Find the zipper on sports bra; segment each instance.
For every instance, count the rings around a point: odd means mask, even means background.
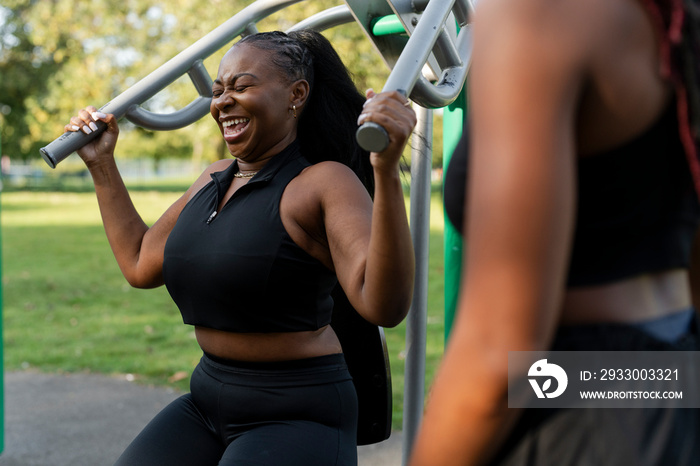
[[[212,178],[216,186],[215,199],[215,208],[206,220],[206,224],[208,225],[215,219],[218,214],[217,210],[221,193],[221,184],[218,178],[212,174]],[[232,199],[238,195],[238,191],[233,194],[233,196],[226,202],[228,203]],[[246,185],[239,188],[239,191],[246,189],[249,185],[247,182]],[[225,206],[221,206],[222,210]]]
[[[220,187],[221,189],[220,183],[217,177],[216,176],[212,176],[212,178],[215,184],[216,189],[215,190],[215,210],[211,213],[206,221],[206,224],[209,225],[214,219],[217,215],[218,213],[216,209],[216,208],[219,204],[220,192]]]

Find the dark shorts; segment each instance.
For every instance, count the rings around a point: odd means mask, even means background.
[[[152,420],[126,450],[116,464],[129,466],[148,465],[188,466],[225,465],[357,465],[357,397],[342,354],[293,361],[269,363],[220,363],[204,355],[193,373],[190,384],[191,392],[174,401]]]
[[[673,466],[700,465],[700,409],[584,409],[526,409],[492,464],[502,466],[546,466],[577,465],[613,466],[621,465],[648,466],[666,465]],[[552,351],[700,351],[696,322],[693,322],[689,331],[672,343],[660,340],[637,328],[623,325],[595,325],[563,328],[557,333]]]

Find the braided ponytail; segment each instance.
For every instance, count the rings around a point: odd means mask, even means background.
[[[260,33],[244,37],[238,44],[245,43],[264,50],[273,52],[272,61],[291,82],[303,78],[310,84],[310,95],[299,118],[298,137],[302,152],[311,164],[323,161],[335,161],[345,164],[355,172],[371,194],[374,186],[373,170],[369,161],[369,153],[360,148],[355,138],[358,117],[361,112],[365,99],[357,90],[347,69],[329,41],[319,33],[309,30],[301,30],[287,34],[277,31]]]

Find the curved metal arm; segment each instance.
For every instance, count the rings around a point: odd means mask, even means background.
[[[340,25],[349,23],[354,21],[354,18],[346,5],[341,5],[339,6],[333,7],[318,13],[298,23],[286,31],[289,32],[298,30],[309,29],[317,31],[322,31]]]
[[[189,73],[197,88],[200,71],[189,72],[198,68],[198,62],[208,57],[234,39],[249,30],[249,26],[272,14],[277,11],[302,0],[258,0],[245,8],[228,20],[125,91],[100,109],[105,113],[112,113],[118,118],[124,117],[128,112],[130,117],[146,123],[148,127],[160,129],[175,129],[190,119],[196,120],[194,112],[189,119],[183,115],[185,111],[204,111],[203,92],[198,88],[201,97],[183,109],[169,115],[157,114],[136,108],[184,74]],[[98,125],[98,130],[89,135],[79,132],[65,133],[61,136],[40,150],[42,156],[49,166],[53,168],[72,153],[96,137],[103,131],[106,125]],[[204,115],[200,113],[199,118]]]
[[[148,111],[137,105],[132,105],[126,112],[125,117],[131,122],[146,129],[155,130],[172,130],[184,127],[198,120],[209,112],[212,95],[212,80],[203,64],[199,59],[188,72],[191,79],[200,96],[183,108],[177,111],[167,114],[156,113]]]
[[[471,61],[472,49],[472,33],[471,26],[467,25],[461,30],[457,40],[457,49],[463,61],[461,66],[451,67],[444,69],[437,84],[432,84],[422,76],[417,80],[411,93],[410,98],[423,107],[432,109],[441,108],[450,104],[457,98],[466,80]]]
[[[211,95],[211,80],[201,61],[237,37],[252,32],[256,22],[287,6],[303,0],[258,0],[196,42],[101,108],[104,113],[112,113],[118,118],[125,117],[137,125],[154,130],[174,130],[188,125],[207,114]],[[466,78],[471,51],[471,38],[467,18],[472,10],[472,0],[444,0],[427,2],[421,19],[413,32],[386,83],[383,90],[405,90],[415,102],[427,108],[440,108],[455,100]],[[152,113],[139,106],[185,73],[189,74],[200,96],[184,108],[169,114]],[[98,130],[89,135],[79,132],[65,133],[40,150],[42,157],[53,168],[69,155],[99,135],[107,126],[98,124]],[[317,14],[295,25],[290,31],[306,28],[320,30],[353,21],[352,15],[347,6],[338,6]],[[367,150],[382,151],[388,144],[388,134],[376,124],[367,123],[357,130],[358,143]],[[420,74],[432,51],[441,65],[445,65],[437,85],[433,85]],[[455,48],[444,29],[444,24],[453,9],[459,24],[465,26],[458,36]]]
[[[125,115],[126,119],[135,124],[146,129],[162,131],[167,130],[173,130],[185,127],[193,123],[201,118],[209,112],[210,109],[211,97],[198,97],[185,107],[177,111],[167,114],[156,113],[144,109],[137,105],[132,106]]]

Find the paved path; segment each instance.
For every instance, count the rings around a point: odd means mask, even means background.
[[[85,374],[53,375],[30,372],[10,372],[5,374],[5,449],[0,458],[0,466],[111,466],[129,442],[156,413],[180,394],[172,390],[143,387],[123,380],[106,376]],[[399,466],[401,462],[401,433],[394,433],[386,442],[359,448],[359,466]]]

